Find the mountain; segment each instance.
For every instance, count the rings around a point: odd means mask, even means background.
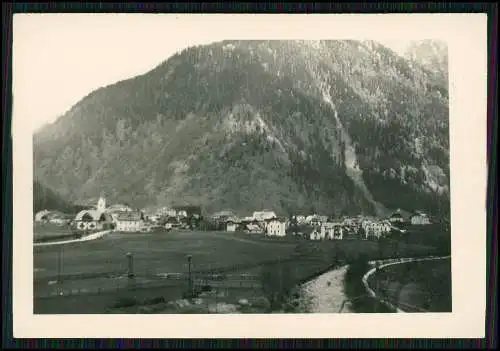
[[[448,88],[442,77],[418,62],[407,60],[375,41],[226,41],[186,49],[170,58],[146,74],[98,89],[86,96],[63,116],[34,135],[34,175],[73,202],[95,197],[104,192],[111,202],[126,202],[138,207],[157,204],[202,206],[206,212],[230,208],[240,213],[270,207],[278,213],[302,212],[383,214],[392,209],[425,209],[432,213],[449,211]]]
[[[444,84],[447,84],[448,76],[448,49],[446,43],[438,40],[423,40],[419,41],[413,41],[407,48],[404,56],[409,60],[416,62],[423,66],[427,69],[436,74],[441,76]]]
[[[33,204],[35,213],[45,209],[49,210],[60,211],[68,213],[73,213],[75,209],[74,206],[64,199],[58,194],[54,191],[44,186],[39,182],[35,180],[33,183]]]

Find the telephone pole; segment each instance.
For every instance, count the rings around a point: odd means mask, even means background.
[[[61,244],[59,247],[57,261],[57,282],[60,283],[61,283],[61,279],[62,263],[62,251],[63,249]]]
[[[192,280],[191,269],[192,255],[188,255],[187,257],[188,263],[188,280],[189,296],[192,297],[193,295],[193,287]]]

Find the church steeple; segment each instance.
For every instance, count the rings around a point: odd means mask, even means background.
[[[98,211],[105,211],[106,207],[106,201],[104,197],[102,196],[101,196],[98,201],[97,208]]]

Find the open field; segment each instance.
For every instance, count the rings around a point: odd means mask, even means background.
[[[442,260],[412,262],[393,265],[382,268],[369,279],[369,284],[380,296],[387,297],[392,301],[399,304],[401,309],[411,311],[452,312],[451,269],[451,259],[444,259]]]
[[[192,255],[192,270],[195,276],[210,270],[236,276],[243,273],[254,275],[254,281],[246,282],[229,279],[218,283],[211,280],[211,286],[233,291],[245,291],[256,296],[261,295],[259,276],[263,268],[274,270],[290,269],[292,284],[300,284],[336,266],[357,258],[360,254],[374,259],[382,255],[396,255],[390,251],[391,247],[382,247],[376,242],[357,240],[314,242],[292,238],[266,238],[260,235],[249,235],[240,233],[185,231],[131,234],[113,233],[92,241],[34,248],[34,292],[36,297],[48,297],[38,299],[35,303],[37,314],[55,310],[64,311],[60,306],[70,303],[65,313],[80,310],[104,312],[102,306],[121,297],[127,286],[127,252],[134,255],[134,271],[141,296],[163,296],[167,299],[179,298],[187,287],[186,274],[188,270],[187,256]],[[408,256],[429,254],[433,249],[425,246],[400,244],[400,252]],[[184,273],[181,279],[160,279],[159,274]],[[84,292],[85,295],[50,297],[61,291],[68,292]],[[94,299],[96,306],[85,309]],[[58,277],[62,279],[60,284],[54,284]],[[57,305],[57,301],[72,301]]]
[[[34,266],[36,278],[53,278],[58,276],[58,256],[62,256],[61,275],[68,275],[105,272],[125,273],[127,269],[126,254],[130,252],[134,259],[134,272],[139,275],[154,275],[159,273],[182,272],[188,272],[187,256],[192,254],[192,269],[196,270],[223,267],[240,263],[252,263],[289,256],[293,251],[296,245],[276,243],[276,245],[235,237],[228,233],[206,232],[172,231],[171,232],[128,234],[112,233],[94,241],[57,246],[34,247]]]
[[[34,235],[35,238],[56,237],[72,236],[74,234],[68,225],[59,225],[51,223],[35,223],[33,227]]]

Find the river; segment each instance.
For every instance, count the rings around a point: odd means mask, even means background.
[[[346,265],[323,274],[310,281],[303,284],[300,290],[299,312],[306,313],[339,313],[346,298],[343,285],[344,279],[348,266]],[[351,313],[352,311],[348,303],[347,302],[340,313]]]

